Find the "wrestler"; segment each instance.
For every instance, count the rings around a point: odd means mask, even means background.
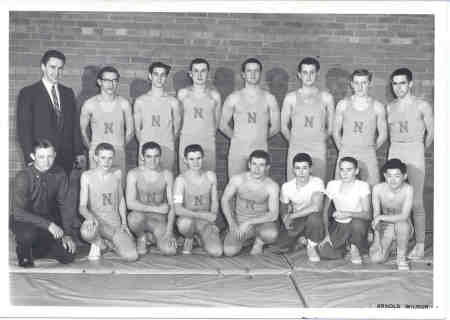
[[[154,62],[149,67],[148,72],[148,76],[152,84],[151,90],[137,98],[134,105],[134,117],[136,129],[136,136],[139,143],[138,160],[139,165],[143,165],[143,159],[141,150],[144,143],[151,141],[157,142],[161,146],[162,152],[161,162],[162,168],[174,172],[175,158],[175,147],[174,142],[179,133],[181,122],[179,101],[164,89],[171,67],[161,62]]]
[[[262,68],[261,62],[254,58],[249,58],[243,62],[241,68],[244,81],[244,88],[231,93],[224,102],[222,115],[220,122],[220,129],[231,141],[228,157],[228,176],[230,180],[233,175],[245,172],[247,169],[248,155],[252,150],[259,149],[268,150],[268,138],[277,134],[280,130],[280,114],[277,101],[273,95],[267,91],[261,88],[260,84]],[[234,123],[233,128],[229,125],[232,119]]]
[[[106,66],[99,71],[97,78],[97,83],[100,88],[100,93],[87,100],[81,108],[80,123],[83,140],[86,146],[89,150],[89,165],[90,169],[96,168],[97,164],[94,158],[94,155],[97,145],[103,142],[113,145],[115,151],[115,155],[113,161],[113,167],[121,170],[123,187],[125,187],[126,167],[126,156],[125,145],[133,139],[134,132],[133,119],[129,102],[124,98],[117,94],[120,75],[116,68],[110,66]],[[89,125],[92,134],[89,138],[88,129]]]
[[[413,187],[404,181],[407,179],[406,165],[398,159],[394,158],[387,161],[383,167],[382,171],[386,182],[381,183],[374,186],[372,195],[373,213],[373,217],[372,226],[374,230],[374,241],[369,251],[370,255],[371,261],[377,263],[382,263],[386,261],[391,251],[391,247],[394,240],[396,241],[397,263],[399,270],[409,270],[409,265],[406,256],[409,238],[412,234],[413,230],[410,217],[413,201]]]
[[[357,174],[359,173],[358,162],[355,158],[349,157],[343,157],[338,161],[340,179],[328,182],[326,190],[327,197],[325,203],[323,213],[325,232],[325,237],[319,245],[318,249],[320,257],[326,259],[336,259],[343,258],[345,254],[347,244],[350,244],[350,250],[351,262],[354,264],[362,264],[361,252],[366,253],[368,249],[367,237],[368,227],[368,222],[370,219],[370,188],[367,182],[356,179]],[[336,209],[332,214],[333,219],[330,223],[328,214],[331,202],[332,200]]]
[[[333,129],[333,136],[339,152],[339,159],[348,156],[358,159],[360,175],[361,179],[367,182],[372,186],[376,184],[380,181],[376,150],[387,140],[387,129],[384,105],[369,95],[369,87],[371,83],[372,75],[367,69],[358,69],[353,72],[351,76],[351,84],[354,94],[350,97],[342,99],[338,104],[336,108],[335,122]],[[339,178],[339,160],[336,167],[336,178]]]
[[[288,182],[293,178],[292,160],[295,155],[300,152],[306,152],[311,156],[313,161],[312,174],[320,178],[324,181],[327,179],[327,138],[332,135],[332,128],[334,117],[334,100],[332,96],[329,92],[320,90],[316,85],[316,81],[320,68],[319,61],[311,57],[306,57],[299,62],[297,75],[301,82],[301,87],[297,90],[288,93],[284,100],[281,113],[281,130],[284,136],[288,140],[289,145],[286,169]]]
[[[128,215],[128,224],[130,229],[137,236],[137,252],[141,255],[147,254],[147,234],[150,233],[151,239],[155,239],[158,248],[163,255],[172,255],[176,254],[176,241],[173,235],[174,213],[172,201],[173,175],[170,171],[161,168],[161,147],[156,142],[146,142],[142,147],[142,155],[144,159],[143,165],[133,169],[129,172],[127,177],[126,198],[128,209],[132,210]]]
[[[211,171],[204,171],[202,167],[204,152],[201,146],[196,144],[186,146],[184,153],[184,160],[188,170],[178,176],[175,181],[174,188],[174,205],[177,218],[176,222],[178,230],[185,237],[182,254],[191,254],[193,246],[194,237],[197,236],[198,241],[208,254],[214,257],[218,257],[222,255],[223,251],[223,246],[219,236],[219,230],[215,223],[219,209],[217,187],[217,179],[215,173]]]
[[[254,239],[253,245],[250,254],[259,254],[263,253],[263,245],[275,242],[279,233],[279,226],[277,221],[279,213],[279,187],[277,183],[267,176],[268,171],[270,167],[270,156],[265,150],[255,150],[250,155],[248,159],[248,171],[237,175],[233,176],[226,187],[221,201],[222,209],[229,226],[229,230],[224,241],[224,254],[227,256],[234,256],[240,252],[245,241]],[[231,203],[234,199],[235,206],[233,209]]]
[[[88,260],[98,260],[101,256],[101,251],[109,247],[115,251],[121,258],[127,261],[134,261],[138,259],[138,254],[136,250],[136,244],[127,224],[125,200],[123,194],[120,169],[116,169],[112,168],[113,159],[115,154],[114,148],[111,144],[105,143],[101,143],[97,145],[94,154],[95,168],[84,172],[81,176],[80,204],[79,209],[80,213],[85,219],[81,227],[81,234],[84,240],[91,244]]]
[[[295,178],[287,182],[282,185],[280,198],[281,204],[281,215],[285,226],[288,231],[295,231],[296,237],[305,236],[307,243],[307,253],[308,257],[311,262],[317,262],[321,260],[316,250],[316,246],[324,238],[324,230],[322,218],[324,183],[320,178],[311,175],[313,162],[309,154],[303,153],[298,153],[292,160],[293,173]]]
[[[202,58],[196,58],[190,62],[189,76],[192,78],[193,85],[189,87],[179,90],[177,97],[180,100],[182,109],[182,127],[180,137],[179,154],[183,154],[185,147],[191,144],[200,144],[205,152],[202,166],[205,171],[216,171],[216,152],[215,137],[220,118],[221,98],[219,92],[215,89],[207,86],[207,80],[210,67],[208,61]],[[179,167],[181,173],[187,170],[183,157],[179,157]]]
[[[390,139],[389,158],[398,158],[406,164],[408,173],[408,179],[412,186],[414,191],[413,202],[413,217],[415,232],[415,246],[407,257],[414,260],[423,258],[424,254],[425,230],[425,210],[423,202],[423,194],[425,178],[425,149],[430,147],[433,141],[434,131],[433,111],[429,103],[413,95],[411,91],[413,86],[413,76],[411,71],[406,68],[401,68],[394,71],[391,76],[391,84],[396,97],[394,101],[388,104],[387,108]]]

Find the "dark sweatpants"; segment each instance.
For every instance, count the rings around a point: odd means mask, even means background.
[[[51,258],[55,259],[61,263],[66,264],[72,262],[74,259],[74,254],[69,253],[62,245],[61,239],[55,240],[49,231],[36,227],[32,224],[20,222],[13,222],[13,232],[15,233],[17,258],[20,260],[25,258],[31,261],[40,258]]]
[[[296,237],[300,236],[304,236],[312,241],[317,243],[321,241],[324,237],[324,233],[323,218],[321,213],[314,212],[304,217],[295,218],[293,221],[293,228],[292,232],[296,234]]]
[[[350,223],[341,223],[337,222],[333,219],[330,224],[329,228],[330,238],[333,246],[331,246],[327,243],[321,247],[318,247],[320,257],[326,259],[342,259],[345,255],[347,244],[353,244],[358,248],[361,254],[368,253],[368,244],[367,239],[368,225],[368,221],[363,219],[353,218]]]

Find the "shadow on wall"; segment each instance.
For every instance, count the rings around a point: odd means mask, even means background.
[[[346,97],[351,95],[351,90],[349,82],[350,73],[346,70],[336,67],[328,70],[326,77],[326,86],[332,95],[336,104],[341,100]]]
[[[147,80],[139,78],[136,78],[131,81],[129,88],[130,91],[129,94],[131,101],[132,106],[134,106],[134,103],[137,97],[148,92],[151,88],[150,82]]]
[[[186,71],[182,70],[181,70],[174,74],[173,79],[173,87],[175,91],[175,95],[177,95],[179,90],[181,89],[192,85],[192,81],[190,77],[188,75]]]
[[[213,84],[219,92],[221,96],[222,102],[223,103],[230,93],[234,91],[235,83],[235,75],[233,70],[223,67],[219,67],[216,71],[214,75]]]
[[[93,65],[89,65],[84,67],[83,73],[81,77],[81,90],[76,98],[77,102],[77,112],[79,113],[84,102],[95,95],[99,93],[99,89],[97,85],[97,75],[101,67]]]
[[[283,68],[276,67],[266,72],[266,80],[269,90],[275,97],[277,101],[279,108],[281,109],[284,97],[286,96],[288,89],[289,76],[287,72]]]

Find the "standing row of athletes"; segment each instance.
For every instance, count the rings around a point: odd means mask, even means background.
[[[369,185],[354,183],[357,173],[373,187],[380,181],[375,150],[387,140],[389,122],[391,144],[388,157],[400,159],[408,165],[408,176],[414,190],[413,203],[416,245],[410,254],[411,258],[422,257],[424,249],[425,217],[423,206],[423,188],[425,173],[424,148],[432,143],[433,135],[433,119],[431,106],[411,94],[412,74],[407,68],[397,69],[391,76],[393,90],[397,97],[387,108],[387,117],[383,105],[368,95],[372,75],[365,69],[357,70],[351,75],[352,96],[339,102],[335,113],[333,97],[315,85],[320,66],[315,58],[304,58],[297,68],[302,87],[286,96],[280,113],[274,96],[260,87],[262,63],[251,57],[242,64],[243,89],[233,92],[225,101],[221,109],[220,93],[206,85],[210,65],[205,59],[193,59],[189,73],[194,84],[178,92],[177,99],[165,92],[165,83],[171,67],[159,62],[149,66],[149,78],[152,82],[152,90],[136,99],[133,115],[128,101],[116,94],[120,74],[114,67],[105,67],[99,73],[100,94],[86,101],[81,110],[80,124],[84,143],[89,148],[90,170],[84,173],[81,180],[80,213],[87,219],[82,228],[82,236],[92,244],[90,256],[99,256],[106,239],[127,259],[133,260],[135,256],[128,226],[136,234],[139,253],[145,253],[148,240],[146,233],[151,232],[161,250],[168,254],[174,250],[174,240],[171,236],[176,212],[178,229],[185,237],[183,251],[190,252],[195,234],[208,252],[213,255],[233,255],[239,252],[245,238],[256,237],[252,252],[261,252],[264,244],[275,241],[278,234],[278,185],[266,175],[270,164],[266,140],[281,131],[289,142],[287,166],[288,182],[283,186],[281,194],[283,219],[287,228],[292,228],[292,223],[317,217],[308,213],[321,211],[322,196],[316,196],[318,189],[323,193],[323,182],[326,178],[326,139],[332,134],[339,151],[337,175],[341,182],[329,181],[326,192],[336,207],[334,218],[337,223],[329,233],[326,222],[323,232],[315,230],[316,235],[307,237],[309,249],[317,245],[319,238],[323,239],[318,253],[329,258],[341,255],[342,245],[357,237],[348,226],[357,224],[358,220],[370,220]],[[230,229],[222,247],[214,222],[218,210],[217,187],[215,172],[215,133],[218,128],[231,139],[228,161],[229,182],[222,198],[222,208]],[[387,205],[380,199],[382,208],[396,207],[395,212],[408,205],[402,189],[406,171],[401,160],[385,166],[384,174],[393,174],[392,170],[403,178],[400,189],[372,193],[382,199],[389,193]],[[125,146],[135,132],[139,142],[139,166],[126,176]],[[176,158],[175,140],[180,135],[179,167],[181,174],[175,182],[172,199],[171,181]],[[125,205],[113,180],[126,187],[126,202],[131,212],[126,219]],[[102,220],[101,214],[107,215],[108,210],[121,214],[113,222]],[[351,245],[352,260],[358,262],[359,248]],[[297,229],[304,229],[318,221],[302,221]],[[307,250],[311,260],[318,260],[317,250]],[[296,164],[307,166],[314,177],[304,173]],[[111,165],[121,167],[121,172],[115,171],[110,181]],[[390,235],[384,229],[383,233],[392,238],[396,231],[389,230]],[[309,198],[316,204],[295,200]],[[358,230],[368,230],[364,223]],[[345,177],[351,182],[346,188]],[[235,207],[229,205],[234,197]],[[374,223],[377,211],[374,205]],[[360,233],[360,242],[366,238]],[[94,202],[100,207],[92,208]],[[340,192],[345,195],[339,200]]]

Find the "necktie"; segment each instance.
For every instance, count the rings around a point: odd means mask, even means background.
[[[61,110],[56,92],[56,85],[53,85],[51,90],[53,101],[53,105],[57,120],[57,125],[58,129],[61,129],[62,121],[62,117]]]

